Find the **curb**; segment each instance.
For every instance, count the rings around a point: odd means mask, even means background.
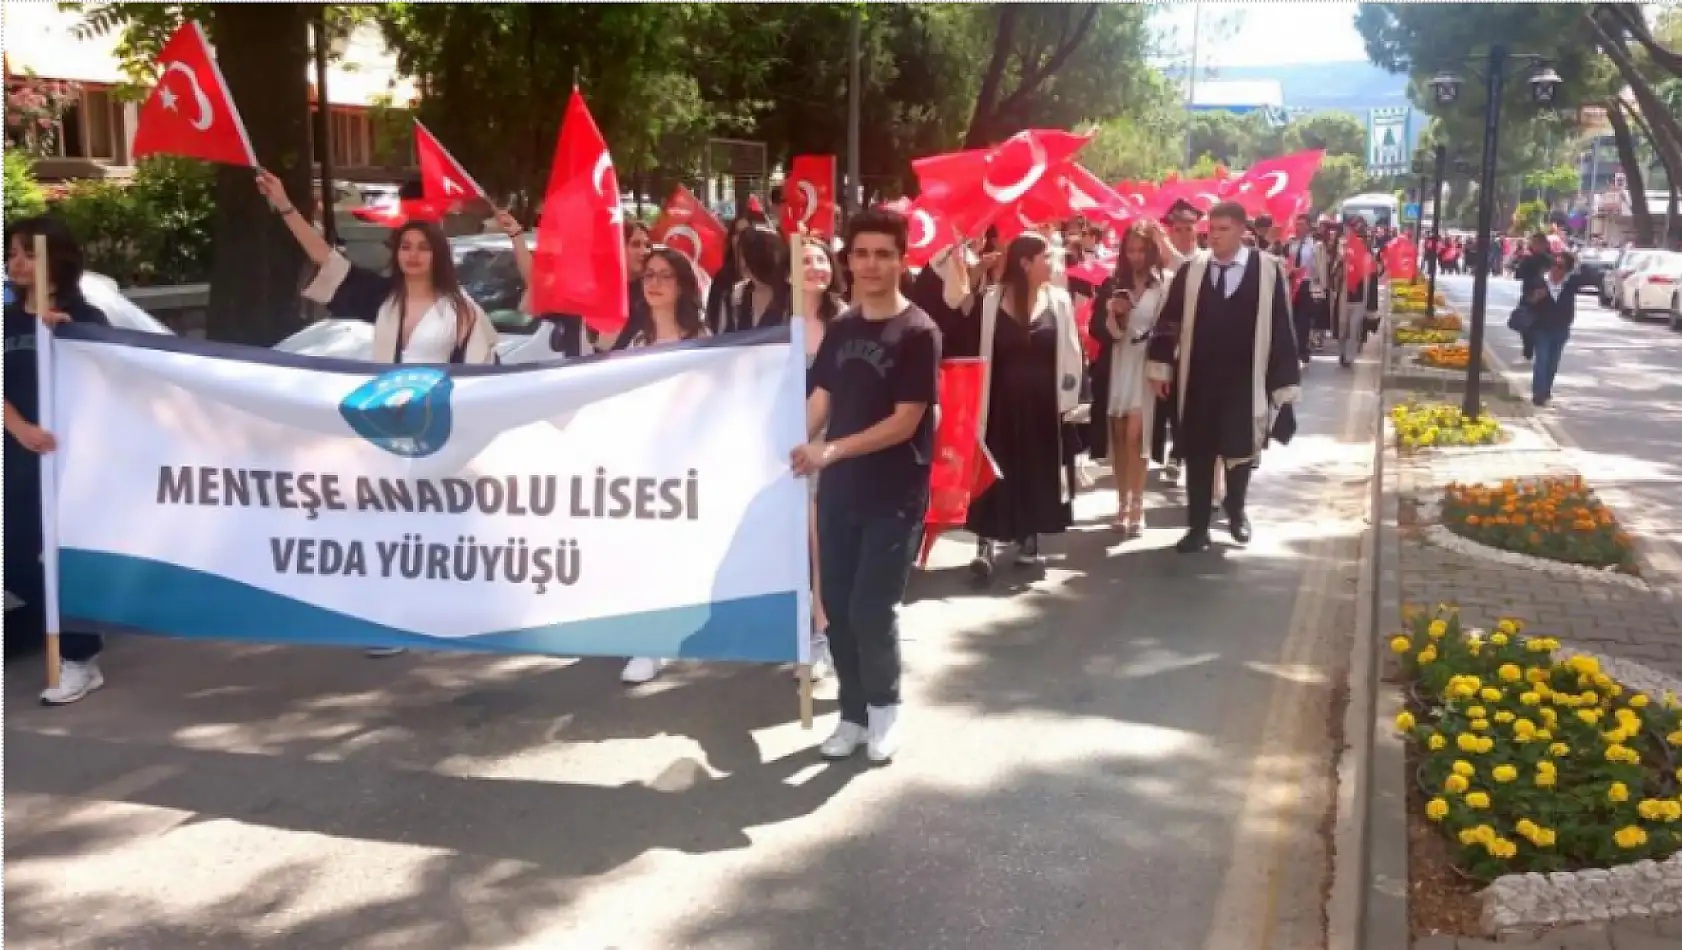
[[[1364,614],[1366,622],[1356,630],[1368,659],[1361,684],[1369,697],[1366,720],[1345,734],[1358,737],[1365,746],[1362,765],[1367,769],[1364,800],[1363,915],[1359,946],[1365,950],[1406,950],[1410,947],[1405,760],[1405,750],[1394,731],[1384,727],[1404,705],[1400,690],[1384,680],[1385,663],[1376,647],[1386,625],[1400,620],[1400,534],[1395,522],[1399,506],[1391,481],[1391,449],[1386,438],[1386,382],[1382,380],[1377,402],[1379,428],[1375,435],[1375,458],[1372,494],[1371,558],[1363,575],[1358,618]],[[1388,331],[1382,338],[1381,356],[1387,363],[1392,344]]]

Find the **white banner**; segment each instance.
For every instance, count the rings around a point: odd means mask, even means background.
[[[590,655],[680,657],[772,662],[805,659],[809,616],[806,486],[789,473],[788,454],[804,432],[804,346],[785,329],[560,365],[505,367],[384,367],[72,325],[60,330],[53,355],[60,605],[65,627],[220,639]]]

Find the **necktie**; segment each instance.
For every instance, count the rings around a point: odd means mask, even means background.
[[[1213,283],[1215,288],[1223,298],[1229,296],[1226,284],[1226,274],[1236,265],[1236,261],[1225,264],[1213,263],[1213,267],[1216,272]]]

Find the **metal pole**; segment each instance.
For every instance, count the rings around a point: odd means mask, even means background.
[[[1427,264],[1429,271],[1427,302],[1427,319],[1434,319],[1435,291],[1441,242],[1440,226],[1443,183],[1446,171],[1446,146],[1440,144],[1435,147],[1434,164],[1433,208],[1431,235],[1434,252],[1430,254]]]
[[[1480,411],[1480,384],[1490,265],[1494,252],[1492,236],[1495,207],[1495,189],[1500,110],[1507,54],[1506,46],[1495,44],[1488,53],[1486,85],[1486,107],[1478,217],[1478,240],[1486,258],[1476,270],[1473,292],[1470,335],[1468,343],[1470,348],[1462,410],[1467,418],[1476,418]]]
[[[1415,219],[1413,238],[1415,246],[1419,246],[1423,230],[1423,199],[1427,185],[1428,177],[1422,170],[1419,176],[1419,187],[1417,193],[1417,199],[1418,207]]]
[[[854,5],[851,27],[849,62],[849,97],[847,127],[847,185],[846,206],[849,217],[858,212],[861,199],[860,140],[861,61],[862,5]]]
[[[334,211],[333,165],[331,161],[329,107],[327,84],[327,49],[328,41],[325,15],[326,5],[318,6],[313,26],[314,34],[314,59],[317,93],[317,106],[315,129],[317,158],[321,172],[320,188],[322,208],[321,233],[329,245],[335,245],[337,241]]]

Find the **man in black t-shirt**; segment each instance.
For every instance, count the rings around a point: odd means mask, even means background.
[[[817,492],[818,574],[840,694],[841,722],[819,750],[826,758],[848,758],[864,743],[871,762],[887,762],[897,750],[900,669],[897,618],[928,503],[941,339],[935,322],[901,293],[908,229],[905,217],[879,208],[855,216],[847,227],[847,254],[855,305],[830,323],[812,366],[812,393],[806,404],[810,442],[795,449],[790,460],[797,475],[822,476]]]

